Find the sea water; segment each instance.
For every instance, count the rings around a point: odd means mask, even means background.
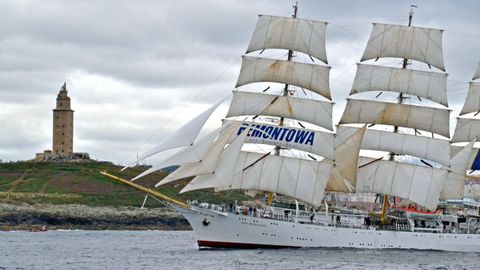
[[[480,269],[480,254],[431,251],[390,250],[340,249],[315,248],[283,249],[272,250],[268,249],[221,249],[199,250],[193,232],[155,231],[69,231],[19,232],[0,232],[0,269],[198,269],[202,270],[219,269],[379,269]]]

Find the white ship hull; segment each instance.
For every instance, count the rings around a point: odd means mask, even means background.
[[[408,249],[454,251],[463,252],[480,252],[480,235],[476,234],[428,233],[374,230],[348,228],[282,221],[228,213],[222,213],[208,209],[196,208],[189,210],[176,208],[189,221],[197,237],[197,241],[200,248],[205,247],[261,248],[306,247],[356,248],[379,249]]]

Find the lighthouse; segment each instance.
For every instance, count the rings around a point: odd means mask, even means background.
[[[73,140],[74,118],[74,112],[71,108],[70,102],[70,98],[67,90],[66,83],[64,83],[59,92],[56,101],[56,107],[53,111],[53,154],[58,155],[71,155],[73,152]]]
[[[52,150],[46,150],[42,153],[36,153],[34,161],[41,162],[89,162],[91,161],[88,153],[84,152],[73,152],[74,116],[74,112],[71,108],[71,101],[67,90],[66,83],[64,83],[59,92],[56,99],[56,106],[53,110],[53,137]]]

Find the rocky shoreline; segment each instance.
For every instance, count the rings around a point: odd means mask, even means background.
[[[4,231],[19,230],[30,230],[44,226],[50,230],[61,229],[72,230],[76,229],[87,230],[192,230],[187,221],[182,216],[167,208],[163,208],[141,209],[137,207],[92,207],[84,205],[65,205],[43,204],[10,204],[0,203],[0,230]]]

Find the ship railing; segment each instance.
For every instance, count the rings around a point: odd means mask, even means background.
[[[414,230],[415,232],[419,232],[436,233],[442,233],[443,231],[443,229],[441,228],[427,228],[415,227]]]
[[[395,225],[379,225],[377,229],[377,230],[390,231],[411,231],[411,229],[409,225],[399,224]]]
[[[288,216],[281,214],[273,214],[272,217],[272,219],[282,221],[294,221],[293,216],[289,215]]]

